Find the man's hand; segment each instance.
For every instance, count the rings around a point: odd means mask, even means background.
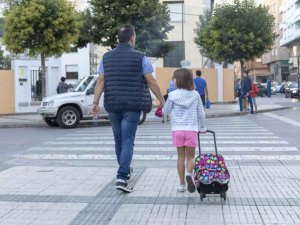
[[[94,117],[98,117],[98,116],[100,113],[100,109],[98,105],[99,104],[95,104],[95,102],[92,107],[92,113]]]
[[[164,104],[165,106],[165,101],[164,100],[159,102],[161,103],[158,105],[158,107],[163,108]]]

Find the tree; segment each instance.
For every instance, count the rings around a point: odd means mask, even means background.
[[[123,24],[131,24],[135,26],[137,37],[137,43],[136,48],[147,53],[149,56],[158,57],[162,56],[172,49],[172,45],[163,41],[167,39],[167,33],[174,28],[169,24],[170,18],[168,10],[166,5],[160,3],[159,0],[113,0],[115,1],[107,0],[90,0],[92,14],[91,19],[91,23],[88,27],[92,33],[89,41],[84,34],[84,37],[79,40],[85,40],[86,43],[91,42],[112,48],[115,48],[117,44],[117,38],[116,36],[118,27]],[[88,19],[87,14],[84,14],[86,19]],[[80,45],[85,44],[82,41]]]
[[[259,57],[268,50],[270,49],[277,35],[274,31],[274,17],[268,13],[268,8],[262,5],[256,6],[254,0],[235,0],[233,4],[216,5],[211,18],[207,16],[200,16],[199,21],[197,24],[195,43],[199,47],[202,54],[213,59],[214,61],[226,64],[236,61],[240,61],[242,70],[244,67],[244,60],[250,60],[255,57]]]
[[[0,50],[0,70],[4,70],[12,68],[11,67],[11,58],[7,55],[5,55],[3,50],[2,49],[1,47]]]
[[[72,4],[65,0],[31,0],[29,1],[25,1],[20,4],[15,5],[12,9],[7,12],[4,27],[4,42],[9,50],[15,53],[26,53],[31,56],[41,55],[41,70],[42,92],[42,96],[46,97],[45,60],[46,57],[55,56],[59,56],[65,52],[70,50],[70,45],[76,41],[78,37],[80,24],[78,18],[79,18]]]

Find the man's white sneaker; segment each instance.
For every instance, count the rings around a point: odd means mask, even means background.
[[[186,190],[186,185],[184,184],[180,184],[178,188],[178,192],[185,192]]]

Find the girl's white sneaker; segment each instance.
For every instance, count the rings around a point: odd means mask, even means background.
[[[185,192],[186,190],[186,185],[184,184],[180,184],[178,188],[178,192]]]

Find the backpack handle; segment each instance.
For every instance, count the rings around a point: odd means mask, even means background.
[[[212,134],[214,139],[214,143],[215,151],[216,155],[218,155],[217,151],[216,136],[214,131],[208,130],[207,129],[206,133],[210,133]],[[198,144],[199,152],[199,156],[201,156],[201,151],[200,138],[200,134],[203,134],[199,132],[198,133]]]

